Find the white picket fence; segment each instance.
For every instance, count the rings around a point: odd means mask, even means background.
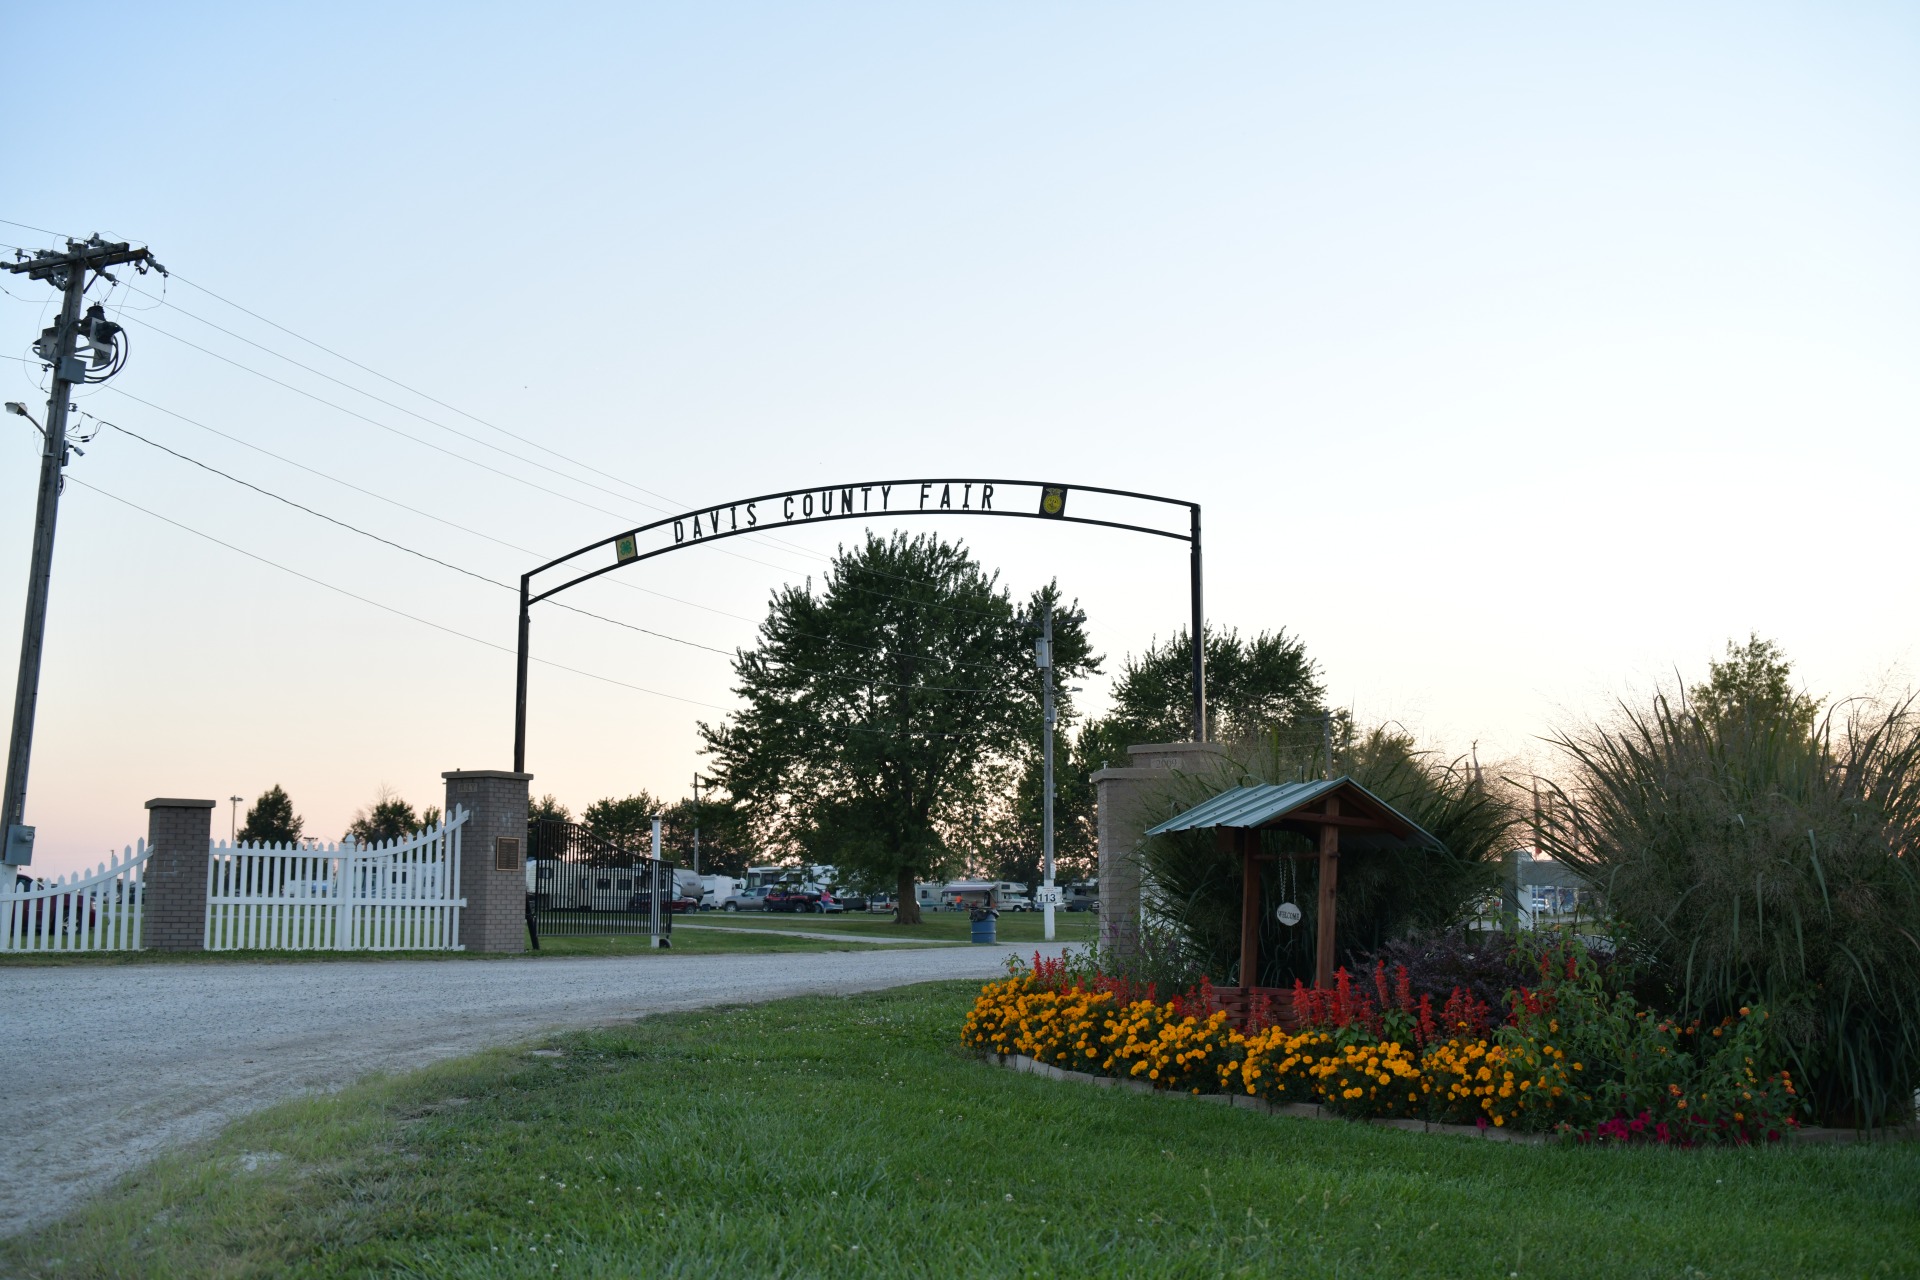
[[[0,951],[71,951],[139,949],[142,945],[143,875],[151,852],[143,840],[90,872],[78,872],[50,881],[31,879],[8,867],[0,868]]]
[[[459,950],[459,913],[466,899],[459,897],[461,829],[471,814],[459,809],[445,822],[410,837],[363,847],[350,840],[323,847],[212,844],[208,869],[205,946],[209,950]]]

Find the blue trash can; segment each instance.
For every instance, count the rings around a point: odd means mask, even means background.
[[[995,944],[997,940],[997,912],[989,910],[975,910],[971,917],[971,941],[976,944]]]

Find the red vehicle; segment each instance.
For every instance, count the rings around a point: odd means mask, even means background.
[[[37,935],[52,933],[62,934],[90,932],[97,926],[97,908],[91,895],[82,893],[63,893],[29,899],[19,918],[22,933]],[[15,892],[24,895],[46,887],[46,881],[37,881],[26,875],[16,873]]]
[[[764,910],[768,912],[782,912],[825,913],[845,910],[843,905],[835,899],[830,890],[821,886],[780,884],[770,888],[766,894]]]

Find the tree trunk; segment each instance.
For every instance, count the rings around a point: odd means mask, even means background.
[[[922,917],[916,894],[916,875],[912,869],[904,869],[899,874],[896,886],[896,904],[895,923],[902,925],[921,925]]]

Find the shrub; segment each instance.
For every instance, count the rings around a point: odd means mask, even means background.
[[[1738,681],[1728,681],[1698,706],[1658,696],[1645,708],[1623,708],[1620,721],[1556,740],[1574,768],[1570,783],[1554,790],[1554,819],[1540,835],[1544,849],[1583,872],[1602,891],[1624,947],[1665,984],[1663,1003],[1679,1012],[1684,1025],[1720,1026],[1747,1007],[1773,1010],[1773,1037],[1819,1117],[1829,1123],[1870,1125],[1908,1117],[1920,1075],[1920,876],[1920,728],[1911,699],[1887,709],[1858,708],[1810,727],[1810,710],[1751,680],[1763,693],[1741,702]]]
[[[1383,964],[1389,971],[1404,967],[1414,996],[1429,995],[1436,1005],[1444,1004],[1456,989],[1491,1009],[1504,1008],[1507,992],[1530,981],[1533,976],[1515,954],[1514,939],[1505,932],[1464,929],[1427,930],[1387,943],[1361,959],[1359,967],[1364,971]]]

